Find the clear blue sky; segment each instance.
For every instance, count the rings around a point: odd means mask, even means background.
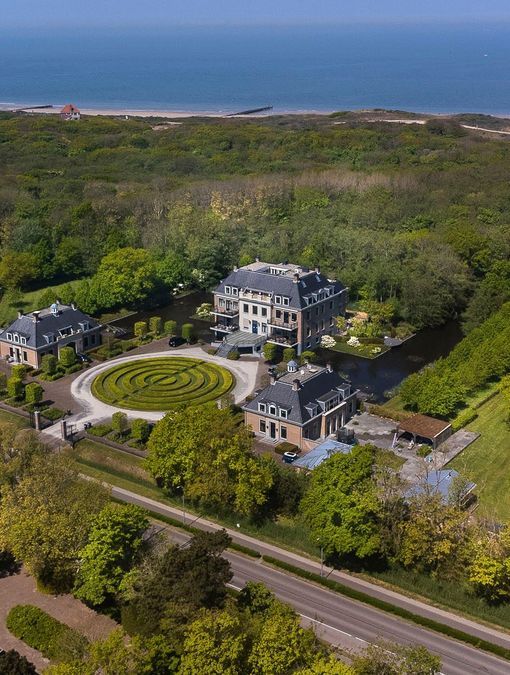
[[[510,20],[510,0],[504,0],[158,0],[0,0],[1,27],[38,27],[86,25],[93,26],[129,25],[134,26],[158,26],[182,24],[251,24],[264,23],[287,24],[317,22],[322,23],[364,21],[376,22],[413,21],[475,21]]]

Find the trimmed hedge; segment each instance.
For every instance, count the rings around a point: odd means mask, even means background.
[[[182,403],[197,405],[218,399],[230,391],[234,385],[234,377],[227,369],[212,363],[195,358],[181,357],[153,357],[120,364],[109,369],[98,375],[92,383],[92,394],[104,402],[122,408],[151,411],[167,411]]]
[[[68,626],[55,619],[39,608],[31,605],[17,605],[10,610],[6,619],[6,626],[13,635],[22,640],[31,647],[38,650],[47,658],[54,661],[68,661],[83,657],[87,651],[88,641],[84,636]]]
[[[472,408],[468,408],[461,412],[452,423],[452,428],[454,432],[459,430],[467,425],[473,421],[478,417],[478,413]]]

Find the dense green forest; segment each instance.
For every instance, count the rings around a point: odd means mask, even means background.
[[[163,296],[179,282],[209,288],[234,264],[259,257],[276,261],[289,259],[307,265],[321,264],[324,271],[349,285],[353,302],[359,297],[395,302],[396,316],[418,328],[439,324],[463,311],[467,329],[476,326],[510,297],[510,184],[508,180],[510,145],[505,141],[467,132],[454,122],[433,120],[422,126],[362,122],[357,116],[275,117],[260,119],[187,119],[175,125],[152,120],[125,120],[94,117],[70,124],[53,116],[0,115],[0,284],[14,306],[21,292],[60,282],[88,279],[72,285],[72,294],[90,312],[122,305],[137,305]],[[128,279],[136,269],[138,282],[127,293],[123,287],[111,292],[110,283],[122,267]]]

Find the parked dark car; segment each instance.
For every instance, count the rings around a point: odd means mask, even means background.
[[[175,336],[170,338],[169,343],[168,343],[170,347],[178,347],[186,343],[186,340],[181,337]]]
[[[78,360],[82,362],[83,363],[91,363],[92,360],[91,359],[87,354],[81,353],[77,353],[76,355]]]

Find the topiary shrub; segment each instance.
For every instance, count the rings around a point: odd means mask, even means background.
[[[57,358],[52,354],[47,354],[42,357],[41,366],[44,373],[48,375],[52,375],[56,373],[57,367]]]
[[[306,362],[311,363],[315,363],[317,360],[317,355],[314,351],[308,350],[306,350],[302,352],[300,359],[300,363],[303,364]]]
[[[21,364],[16,364],[11,367],[11,376],[16,378],[20,380],[23,380],[27,372],[27,369],[25,365]]]
[[[46,658],[56,661],[69,661],[83,657],[87,653],[88,642],[85,637],[66,625],[55,619],[37,607],[30,605],[17,605],[10,610],[6,619],[6,626],[13,635],[22,640],[31,647],[41,652]]]
[[[181,334],[182,338],[186,340],[189,344],[190,343],[193,337],[194,326],[190,323],[186,323],[182,325]]]
[[[138,418],[131,421],[131,434],[132,438],[142,443],[146,443],[150,435],[151,430],[150,425],[146,419]]]
[[[25,398],[26,402],[32,404],[36,404],[40,403],[43,399],[44,391],[42,386],[34,382],[25,385]]]
[[[23,397],[23,385],[22,380],[15,376],[11,376],[7,381],[7,392],[9,397],[18,400]]]
[[[292,360],[294,360],[296,356],[296,352],[294,348],[290,347],[288,347],[283,350],[283,361],[287,363]]]
[[[76,363],[76,353],[72,347],[67,346],[61,348],[59,352],[59,362],[64,368],[68,368],[72,366]]]
[[[164,322],[164,329],[163,329],[165,334],[170,336],[174,336],[176,335],[177,327],[177,322],[173,320],[168,320]]]
[[[133,331],[135,336],[142,339],[143,338],[147,335],[148,330],[148,326],[146,321],[139,321],[134,324],[134,326]]]
[[[126,414],[120,411],[118,411],[112,415],[111,422],[111,426],[114,432],[115,432],[119,435],[125,434],[128,428],[128,419]]]
[[[275,362],[277,358],[279,350],[278,345],[270,342],[266,342],[263,347],[263,352],[265,360],[271,362]]]
[[[162,321],[161,317],[157,316],[156,316],[149,318],[149,330],[152,334],[157,335],[161,334],[162,325]]]

